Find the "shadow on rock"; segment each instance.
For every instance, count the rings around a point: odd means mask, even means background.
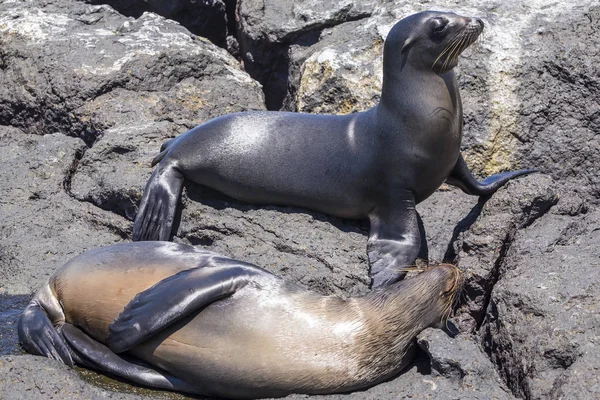
[[[31,298],[31,295],[14,295],[0,294],[0,356],[5,355],[17,355],[22,353],[17,336],[17,323],[20,316],[25,307]]]
[[[184,185],[187,196],[190,200],[197,202],[218,210],[223,210],[229,208],[233,208],[243,212],[247,212],[251,210],[271,210],[286,214],[298,214],[298,213],[310,215],[313,219],[322,222],[326,222],[334,226],[341,231],[348,233],[351,232],[368,235],[369,229],[369,223],[367,219],[357,220],[344,219],[331,216],[300,207],[281,206],[269,205],[256,205],[239,201],[216,190],[187,181]],[[181,206],[177,212],[181,214]]]

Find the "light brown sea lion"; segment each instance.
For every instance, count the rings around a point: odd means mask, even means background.
[[[23,313],[18,325],[19,337],[29,352],[60,360],[70,365],[76,363],[119,376],[142,385],[203,395],[232,398],[280,397],[294,392],[311,394],[345,392],[370,386],[396,375],[411,361],[415,336],[426,327],[439,326],[448,315],[462,283],[460,271],[453,266],[445,265],[429,268],[417,276],[371,292],[362,297],[348,299],[319,295],[252,265],[189,246],[166,242],[136,242],[113,245],[87,252],[71,260],[40,289]]]
[[[158,164],[146,186],[133,229],[133,240],[170,240],[184,180],[189,180],[218,190],[236,199],[250,203],[299,206],[344,218],[360,219],[370,218],[370,232],[367,247],[373,287],[392,284],[403,277],[402,268],[414,263],[422,245],[415,205],[427,198],[446,181],[472,195],[490,195],[512,178],[532,172],[528,170],[499,173],[479,182],[473,177],[460,153],[463,124],[463,112],[458,83],[454,71],[459,56],[482,32],[484,24],[480,19],[460,16],[453,13],[426,11],[403,18],[389,32],[384,45],[382,95],[378,105],[364,112],[345,115],[319,115],[285,112],[248,112],[225,115],[206,122],[165,143],[151,165]]]

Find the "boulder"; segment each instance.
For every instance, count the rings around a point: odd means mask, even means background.
[[[346,0],[238,0],[237,12],[238,36],[240,51],[246,70],[265,87],[267,105],[268,109],[279,109],[286,94],[288,83],[289,46],[298,43],[305,45],[314,44],[323,29],[349,21],[359,20],[369,16],[376,1],[372,0],[357,2]]]
[[[92,4],[105,4],[109,5],[123,15],[138,18],[145,12],[150,12],[178,22],[183,26],[196,35],[206,38],[215,44],[222,47],[226,46],[228,33],[233,34],[229,30],[227,7],[231,0],[172,0],[168,1],[157,0],[85,0]],[[236,4],[230,4],[234,9]]]
[[[498,281],[493,290],[483,325],[479,332],[484,348],[513,392],[520,397],[531,399],[566,398],[582,399],[598,397],[600,390],[598,379],[600,356],[598,345],[600,338],[600,291],[600,232],[598,228],[600,221],[600,212],[596,210],[575,217],[563,214],[556,206],[549,214],[517,232],[501,266]]]

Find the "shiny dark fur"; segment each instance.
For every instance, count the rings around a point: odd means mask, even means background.
[[[385,42],[383,85],[380,104],[368,111],[347,115],[317,115],[282,112],[249,112],[226,115],[209,121],[166,143],[153,163],[158,165],[147,184],[134,225],[133,240],[169,240],[184,179],[214,188],[234,198],[252,203],[300,206],[345,218],[370,218],[371,228],[367,248],[371,268],[372,286],[377,287],[394,283],[404,275],[398,268],[415,263],[421,245],[415,205],[428,197],[445,181],[473,195],[490,195],[510,179],[533,171],[523,170],[493,175],[481,183],[475,180],[460,154],[463,120],[461,100],[454,70],[460,52],[474,41],[484,28],[480,19],[462,17],[452,13],[423,12],[403,19],[392,28]]]

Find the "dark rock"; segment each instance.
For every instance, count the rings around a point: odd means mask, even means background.
[[[88,203],[81,203],[68,196],[62,187],[65,176],[69,174],[78,151],[85,146],[81,140],[58,134],[40,136],[21,133],[14,129],[0,128],[0,196],[2,203],[0,211],[0,237],[2,241],[2,265],[0,269],[0,280],[3,293],[11,295],[29,294],[40,287],[52,272],[70,258],[86,250],[120,241],[127,236],[130,228],[128,223],[119,216],[99,209]]]
[[[183,203],[182,221],[176,241],[208,245],[217,252],[254,263],[290,280],[297,281],[324,294],[334,293],[343,296],[360,294],[367,290],[369,282],[366,255],[367,223],[346,221],[305,210],[286,207],[261,207],[248,205],[188,183]]]
[[[318,42],[311,46],[301,43],[291,45],[289,49],[289,76],[284,104],[284,109],[315,113],[344,114],[364,110],[377,104],[381,94],[383,44],[384,40],[378,30],[378,26],[373,23],[365,24],[362,20],[343,24],[321,31]]]
[[[174,393],[157,391],[133,386],[87,371],[70,369],[65,365],[45,358],[27,355],[19,356],[0,356],[0,391],[4,400],[20,400],[25,398],[33,400],[62,399],[104,399],[108,398],[118,400],[138,400],[150,398],[170,400],[176,400],[190,398]]]
[[[172,0],[168,1],[160,0],[85,0],[93,4],[108,4],[120,13],[126,16],[138,18],[145,12],[151,12],[172,20],[176,21],[196,35],[204,37],[220,47],[225,47],[228,31],[227,14],[225,1],[221,0]],[[229,32],[230,35],[235,32]]]
[[[525,15],[519,18],[502,20],[501,14],[515,12],[508,3],[495,11],[497,18],[491,21],[489,40],[483,46],[475,47],[461,64],[461,82],[465,111],[465,139],[463,143],[469,164],[483,175],[517,167],[534,167],[555,178],[582,198],[598,203],[600,183],[600,144],[598,136],[600,111],[598,64],[592,61],[599,57],[600,33],[595,24],[600,18],[600,7],[584,2],[573,6],[566,4]],[[498,32],[502,25],[506,32],[520,32],[518,41],[515,34],[510,41]]]
[[[111,210],[132,220],[145,182],[150,173],[149,164],[162,142],[208,119],[225,113],[249,109],[264,109],[263,96],[259,85],[240,69],[240,64],[225,51],[191,34],[179,25],[147,12],[138,19],[125,18],[107,6],[89,6],[79,2],[66,0],[62,8],[57,4],[46,5],[31,12],[29,2],[3,10],[5,28],[3,36],[5,68],[0,76],[0,122],[21,128],[28,133],[62,132],[72,136],[81,137],[91,149],[81,149],[67,183],[67,191],[77,199],[91,202],[106,210]],[[38,24],[38,30],[30,30],[31,24]]]
[[[457,241],[452,244],[456,255],[454,260],[465,273],[464,304],[459,317],[459,325],[462,332],[472,332],[480,326],[486,311],[491,291],[498,279],[501,267],[518,230],[527,226],[546,213],[559,200],[551,178],[540,174],[534,174],[510,182],[487,201],[481,200],[472,212],[476,220],[467,222],[467,226],[458,229],[464,231],[457,235]]]
[[[280,109],[288,88],[288,48],[293,44],[307,45],[314,44],[323,29],[349,21],[361,19],[369,16],[376,1],[367,1],[355,2],[344,0],[314,1],[280,0],[238,0],[237,16],[238,24],[238,37],[242,57],[246,70],[265,87],[267,105],[268,109]]]
[[[191,34],[179,25],[152,14],[145,14],[137,20],[126,18],[107,6],[88,6],[80,2],[65,0],[62,5],[42,3],[32,12],[30,2],[0,6],[2,26],[1,35],[4,65],[0,79],[0,124],[20,127],[28,133],[61,132],[83,138],[89,146],[110,127],[136,126],[137,130],[162,121],[171,122],[170,131],[160,128],[165,138],[217,114],[240,110],[243,103],[245,109],[264,109],[259,85],[240,70],[239,63],[223,50]],[[223,89],[228,92],[227,99],[223,98]]]
[[[444,185],[443,187],[423,202],[417,205],[417,209],[422,219],[424,227],[426,240],[422,240],[422,248],[420,256],[432,264],[444,262],[455,263],[456,257],[454,250],[454,244],[461,233],[465,231],[472,225],[479,214],[480,204],[477,197],[465,194],[461,190]]]

